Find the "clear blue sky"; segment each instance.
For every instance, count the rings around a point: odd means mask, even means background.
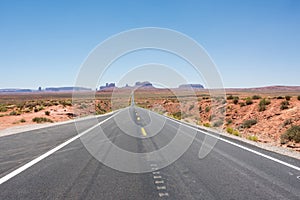
[[[51,86],[68,86],[73,85],[80,66],[91,50],[98,44],[110,36],[129,29],[144,27],[160,27],[174,29],[191,37],[204,47],[216,64],[222,76],[225,87],[252,87],[270,85],[300,85],[300,0],[222,0],[192,1],[156,0],[146,1],[140,0],[112,1],[37,0],[33,1],[27,0],[0,0],[0,63],[1,71],[0,88],[33,88]],[[116,81],[113,76],[108,75],[104,81]],[[190,82],[202,82],[191,75]]]

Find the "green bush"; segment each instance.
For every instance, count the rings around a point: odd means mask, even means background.
[[[36,117],[31,120],[34,122],[39,123],[48,122],[53,123],[53,121],[51,119],[43,117]]]
[[[234,98],[233,101],[233,102],[235,105],[238,104],[239,100],[238,98]]]
[[[0,112],[6,112],[7,110],[7,108],[5,106],[1,105],[0,106]]]
[[[203,126],[207,127],[211,127],[210,123],[204,123]]]
[[[290,119],[286,119],[283,124],[283,128],[284,127],[288,125],[292,124],[292,120]]]
[[[261,111],[265,111],[266,110],[266,106],[270,104],[271,103],[270,100],[266,100],[265,98],[261,100],[260,99],[259,108],[260,113]]]
[[[281,135],[281,143],[283,144],[289,141],[296,141],[294,142],[299,143],[300,141],[300,126],[292,126],[292,127],[288,129],[285,133]]]
[[[221,119],[213,123],[213,127],[219,127],[223,125],[223,119],[222,121]]]
[[[241,136],[238,130],[234,129],[232,134],[236,136]]]
[[[280,109],[283,110],[288,109],[289,103],[287,100],[282,102],[281,101],[281,105]]]
[[[12,116],[21,115],[15,111],[13,111],[8,114]]]
[[[285,96],[285,98],[288,102],[291,98],[291,96]]]
[[[226,130],[227,133],[232,134],[233,134],[234,129],[230,127],[227,127]]]
[[[255,135],[251,135],[253,136],[248,136],[247,139],[253,141],[257,142],[258,141],[258,137]]]
[[[45,111],[45,115],[49,116],[50,115],[50,111]]]
[[[27,121],[25,119],[21,119],[20,121],[21,123],[25,123]]]
[[[297,98],[300,102],[300,94]]]
[[[281,96],[278,96],[277,99],[285,99]]]
[[[243,102],[242,102],[238,104],[241,106],[239,107],[243,107],[247,105]]]
[[[254,100],[261,99],[262,97],[258,95],[253,95],[252,98]]]
[[[205,112],[209,112],[211,108],[208,106],[205,108]]]
[[[233,95],[229,95],[227,98],[227,100],[232,100],[234,98]]]
[[[194,108],[194,104],[192,104],[191,106],[190,104],[189,111],[193,109]]]
[[[245,101],[246,105],[250,105],[254,103],[253,102],[251,98],[249,97],[246,98],[246,103]]]
[[[180,112],[172,113],[172,117],[178,120],[181,120],[182,118],[181,112],[179,111]]]
[[[232,119],[227,119],[229,120],[225,120],[227,121],[227,125],[232,124],[233,120],[232,122]]]
[[[251,120],[245,120],[242,125],[243,128],[250,128],[257,123],[257,120],[253,119],[249,119]]]

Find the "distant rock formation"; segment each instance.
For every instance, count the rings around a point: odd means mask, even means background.
[[[204,89],[204,86],[200,84],[183,84],[178,87],[181,89]]]
[[[115,88],[115,86],[116,88],[115,83],[106,83],[106,85],[104,86],[100,86],[100,90],[108,89]]]
[[[143,87],[149,88],[153,88],[153,87],[152,83],[148,82],[149,81],[146,81],[142,82],[137,82],[135,83],[135,87],[141,88],[141,87],[145,88]]]

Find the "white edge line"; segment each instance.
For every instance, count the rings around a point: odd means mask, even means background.
[[[149,111],[155,114],[159,115],[163,117],[179,124],[195,130],[204,134],[222,141],[250,152],[268,159],[286,166],[294,169],[300,171],[300,167],[298,167],[294,165],[288,163],[278,159],[265,154],[243,146],[233,142],[220,137],[214,135],[201,130],[192,126],[176,120],[171,118],[167,118],[167,117],[151,111]],[[201,128],[200,126],[199,128]]]
[[[0,179],[0,185],[17,175],[22,172],[49,156],[67,145],[84,135],[92,130],[97,127],[109,120],[117,114],[119,112],[116,112],[116,113],[104,120],[88,129],[81,133],[68,140],[54,148],[45,153],[29,162],[24,165],[13,171],[1,178]]]

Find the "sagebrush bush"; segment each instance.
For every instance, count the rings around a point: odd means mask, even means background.
[[[281,105],[280,109],[283,110],[288,109],[289,103],[287,100],[282,102],[281,101]]]
[[[226,130],[227,133],[232,134],[233,134],[234,129],[230,127],[227,127]]]
[[[239,98],[235,98],[234,97],[233,102],[235,105],[238,104],[239,100]]]
[[[39,123],[48,122],[53,123],[53,121],[51,119],[43,117],[36,117],[31,120],[34,122]]]
[[[203,126],[207,127],[211,127],[210,123],[204,123]]]
[[[234,129],[232,134],[236,136],[241,136],[238,130]]]
[[[285,98],[288,102],[291,98],[291,96],[285,96]]]
[[[253,136],[248,136],[247,139],[253,141],[257,142],[258,141],[258,137],[255,135],[251,135]]]
[[[257,120],[253,119],[249,119],[251,120],[245,120],[242,125],[243,128],[250,128],[257,123]]]
[[[227,98],[227,100],[232,100],[233,99],[233,95],[229,95]]]
[[[258,95],[253,95],[252,98],[254,100],[261,99],[262,97]]]
[[[209,112],[211,108],[208,106],[205,108],[205,112]]]
[[[283,144],[289,141],[296,141],[294,142],[299,143],[300,141],[300,126],[292,126],[292,127],[288,129],[285,133],[281,135],[281,143],[283,143]]]
[[[190,111],[194,108],[194,104],[192,104],[191,106],[190,104],[189,111]]]
[[[7,110],[7,108],[5,106],[1,105],[0,106],[0,112],[6,112]]]
[[[223,119],[222,121],[221,119],[213,123],[213,127],[219,127],[223,125]]]
[[[251,98],[249,97],[246,98],[246,103],[245,101],[246,105],[250,105],[254,103],[253,102]]]
[[[45,115],[49,116],[50,115],[50,111],[45,111]]]
[[[264,98],[265,99],[260,100],[259,105],[259,111],[262,112],[260,111],[265,111],[266,110],[266,106],[270,104],[271,103],[270,100],[268,100]]]

